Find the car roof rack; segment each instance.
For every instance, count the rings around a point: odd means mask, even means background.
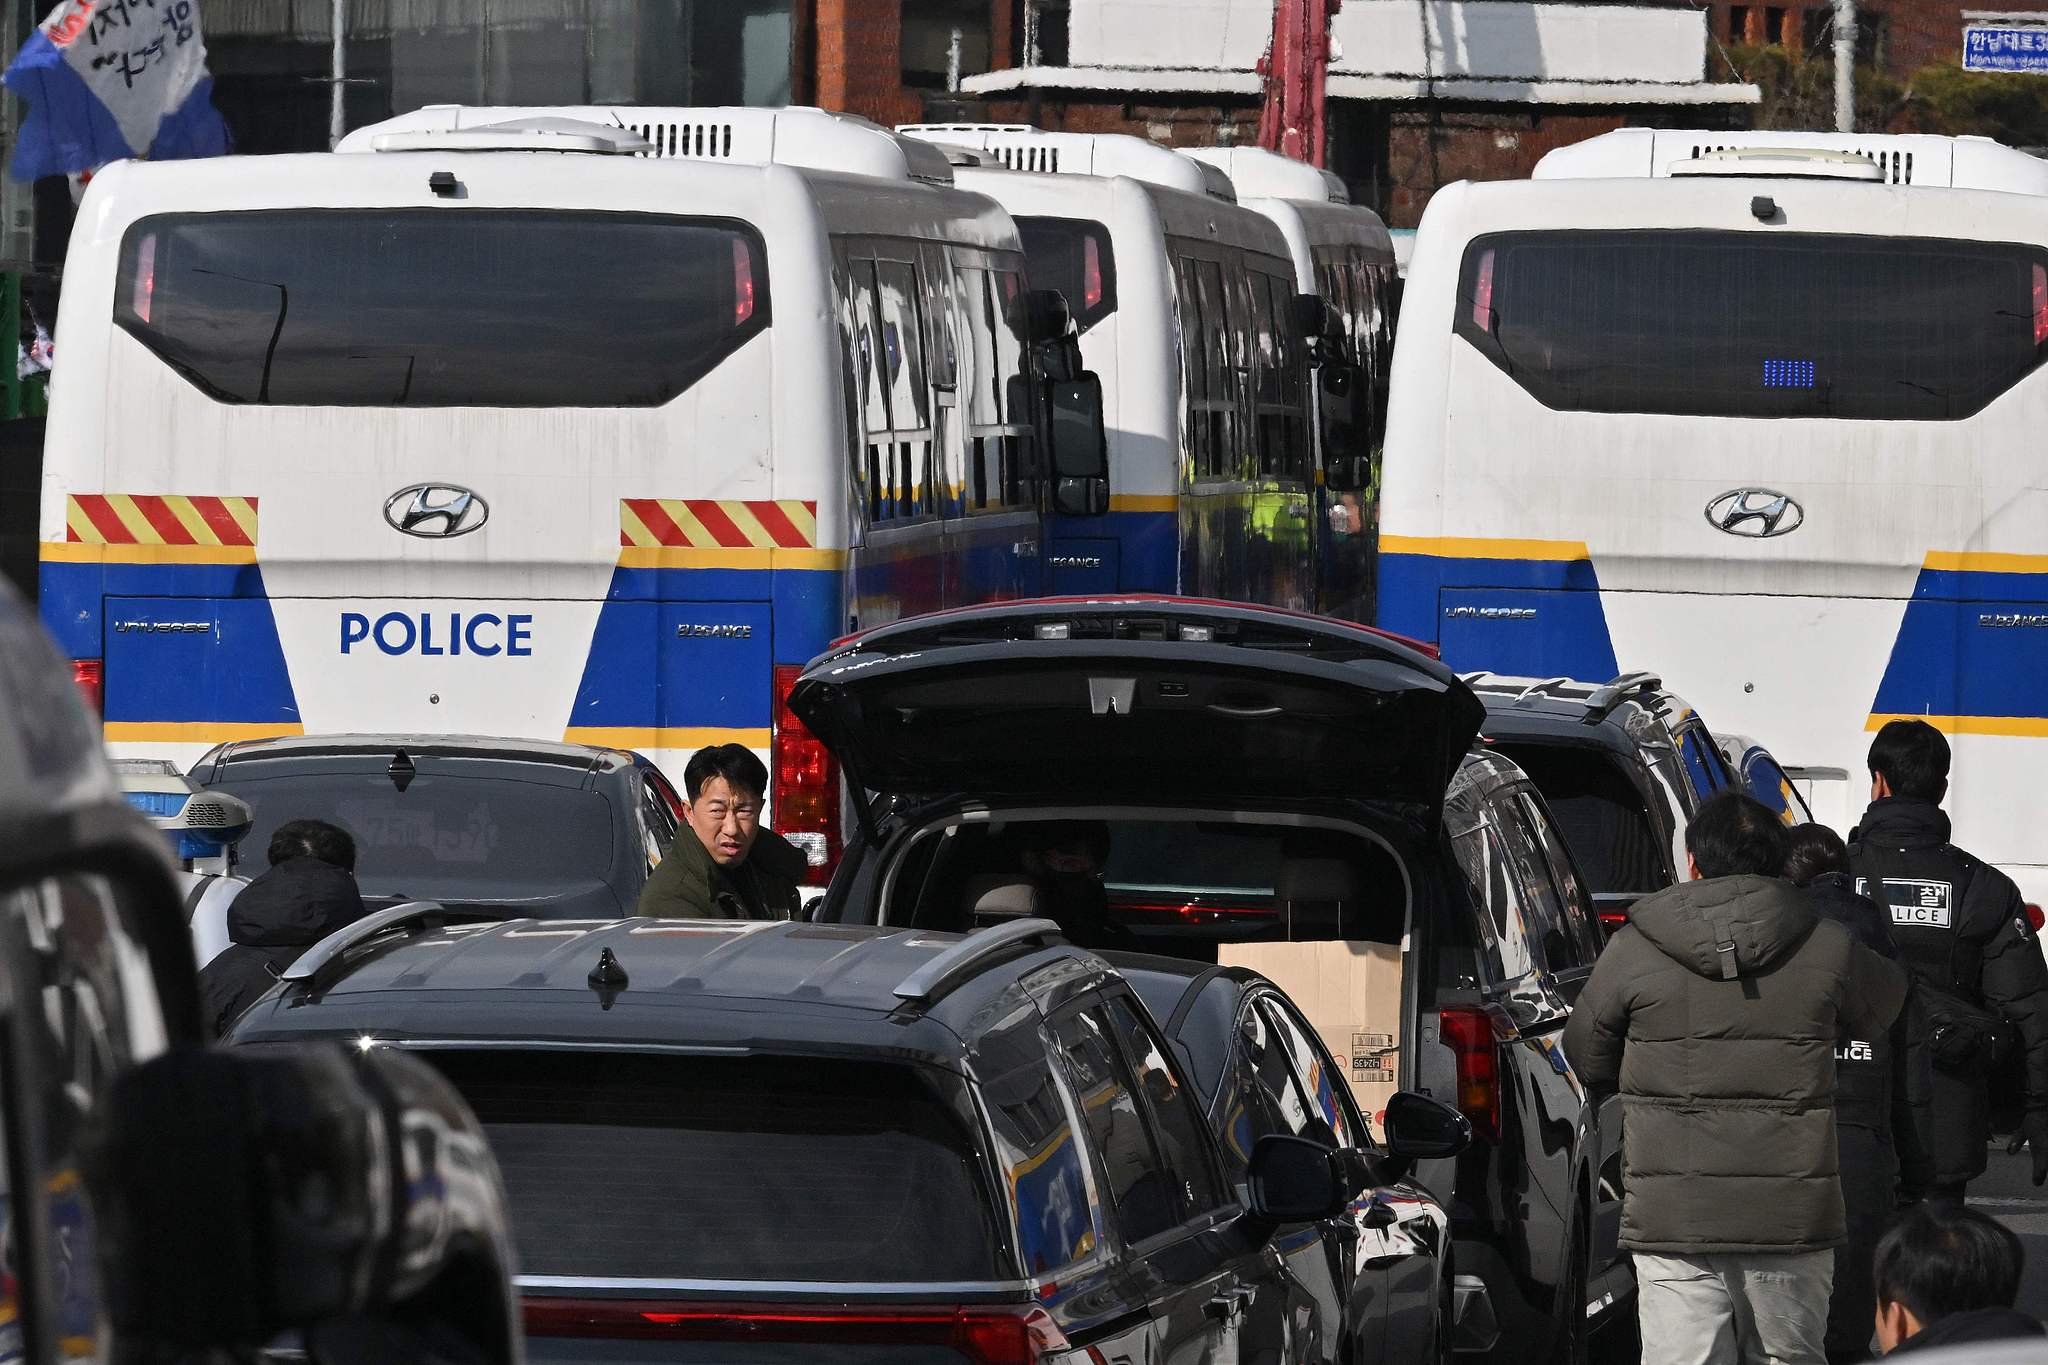
[[[518,917],[497,909],[478,907],[448,907],[436,902],[410,901],[372,912],[337,930],[310,947],[278,975],[284,983],[317,989],[330,968],[336,967],[348,951],[396,928],[416,933],[431,931],[450,921],[501,921]]]
[[[1021,919],[979,930],[925,962],[894,988],[893,994],[906,1004],[930,1004],[959,983],[977,973],[990,958],[1024,943],[1064,941],[1064,932],[1053,920],[1033,917]]]
[[[1637,671],[1619,675],[1607,684],[1595,690],[1587,699],[1588,714],[1586,719],[1589,725],[1603,720],[1623,701],[1641,692],[1662,689],[1663,681],[1660,675],[1646,671]]]

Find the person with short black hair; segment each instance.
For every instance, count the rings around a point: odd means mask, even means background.
[[[1834,1114],[1834,1040],[1844,1029],[1863,1037],[1888,1029],[1906,994],[1905,973],[1815,914],[1808,895],[1779,879],[1786,834],[1775,812],[1732,790],[1708,800],[1686,828],[1690,881],[1643,898],[1597,960],[1565,1031],[1564,1048],[1587,1087],[1622,1092],[1624,1192],[1621,1245],[1634,1254],[1644,1360],[1666,1365],[1757,1360],[1812,1365],[1822,1363],[1835,1249],[1846,1237]]]
[[[1911,1000],[1888,1031],[1861,1037],[1846,1029],[1835,1042],[1835,1113],[1847,1242],[1836,1250],[1826,1341],[1830,1365],[1869,1359],[1875,1304],[1871,1256],[1896,1211],[1899,1187],[1923,1187],[1931,1181],[1932,1160],[1919,1139],[1931,1090],[1931,1073],[1924,1045],[1916,1047]],[[1860,944],[1894,962],[1899,952],[1878,905],[1853,891],[1846,845],[1833,830],[1815,823],[1796,826],[1788,834],[1784,878],[1807,891],[1817,915],[1840,925]]]
[[[2040,1320],[2014,1310],[2024,1263],[2023,1245],[2011,1228],[1979,1212],[1943,1200],[1917,1204],[1902,1215],[1878,1243],[1874,1261],[1876,1335],[1886,1355],[1971,1343],[2048,1336]]]
[[[269,869],[243,887],[228,906],[229,945],[198,974],[207,1019],[218,1038],[225,1035],[240,1016],[275,984],[282,972],[308,948],[363,916],[365,909],[353,875],[357,847],[347,831],[325,821],[306,819],[282,823],[268,842]]]
[[[267,850],[267,862],[272,868],[298,857],[311,857],[331,866],[353,872],[358,858],[354,839],[343,829],[328,822],[315,819],[301,819],[284,823],[272,834]]]
[[[2019,1047],[2024,1072],[2020,1129],[2011,1151],[2031,1144],[2033,1182],[2048,1180],[2048,967],[2020,892],[2009,876],[1950,843],[1950,821],[1940,806],[1947,793],[1951,754],[1947,740],[1937,728],[1921,720],[1894,720],[1881,727],[1868,752],[1872,802],[1850,837],[1849,850],[1857,885],[1884,909],[1903,959],[1916,980],[1915,1005],[1933,1064],[1932,1101],[1923,1140],[1935,1158],[1932,1185],[1907,1193],[1961,1200],[1970,1181],[1985,1171],[1991,1126],[1990,1077]]]
[[[802,851],[760,823],[769,779],[766,767],[752,751],[737,743],[702,748],[689,760],[684,773],[684,825],[652,873],[638,897],[637,914],[671,918],[790,919],[800,910],[799,884],[809,863]]]

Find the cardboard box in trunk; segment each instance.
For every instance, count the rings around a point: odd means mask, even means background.
[[[1376,1138],[1383,1138],[1382,1116],[1388,1098],[1396,1091],[1402,1031],[1402,960],[1399,946],[1378,943],[1329,941],[1308,943],[1252,943],[1219,945],[1218,961],[1225,965],[1245,967],[1263,974],[1289,996],[1315,1028],[1344,1071],[1353,1096],[1366,1115]]]

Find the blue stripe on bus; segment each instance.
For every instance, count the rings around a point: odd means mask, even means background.
[[[1606,680],[1619,671],[1594,568],[1590,560],[1483,558],[1383,552],[1379,564],[1379,625],[1386,630],[1438,644],[1445,663],[1461,671],[1484,670],[1511,675]]]
[[[773,661],[781,663],[807,663],[844,631],[840,619],[843,574],[839,570],[619,568],[615,570],[607,593],[607,603],[635,601],[765,601],[773,604]]]
[[[100,658],[104,640],[103,603],[106,597],[170,596],[220,598],[260,598],[265,595],[260,569],[254,565],[128,564],[45,561],[39,565],[38,606],[41,619],[69,658]]]
[[[836,632],[843,576],[834,570],[669,569],[617,568],[599,616],[567,726],[572,729],[766,729],[773,725],[773,699],[767,683],[773,664],[803,664],[824,651]]]
[[[1902,619],[1899,632],[1871,707],[1872,716],[1919,715],[1961,722],[1950,728],[1997,730],[1997,726],[1970,725],[1971,720],[2048,718],[2048,574],[1923,569]]]

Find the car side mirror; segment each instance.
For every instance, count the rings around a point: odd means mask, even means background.
[[[1393,1157],[1411,1160],[1432,1160],[1458,1156],[1469,1146],[1472,1138],[1471,1122],[1456,1109],[1435,1098],[1414,1092],[1400,1091],[1389,1098],[1383,1122],[1388,1151]]]
[[[115,1080],[86,1137],[85,1173],[94,1192],[108,1319],[124,1339],[169,1351],[255,1349],[285,1331],[358,1331],[367,1320],[392,1333],[454,1334],[481,1360],[515,1360],[518,1336],[503,1194],[491,1155],[471,1113],[450,1085],[423,1062],[402,1053],[319,1044],[242,1050],[182,1049],[156,1057]]]
[[[1055,510],[1063,514],[1090,516],[1108,512],[1109,488],[1102,384],[1096,374],[1083,372],[1077,379],[1055,381],[1049,385]]]
[[[1334,1149],[1310,1139],[1271,1133],[1256,1142],[1249,1160],[1247,1181],[1251,1214],[1260,1220],[1277,1225],[1311,1222],[1336,1217],[1348,1205],[1353,1193],[1343,1163]]]

